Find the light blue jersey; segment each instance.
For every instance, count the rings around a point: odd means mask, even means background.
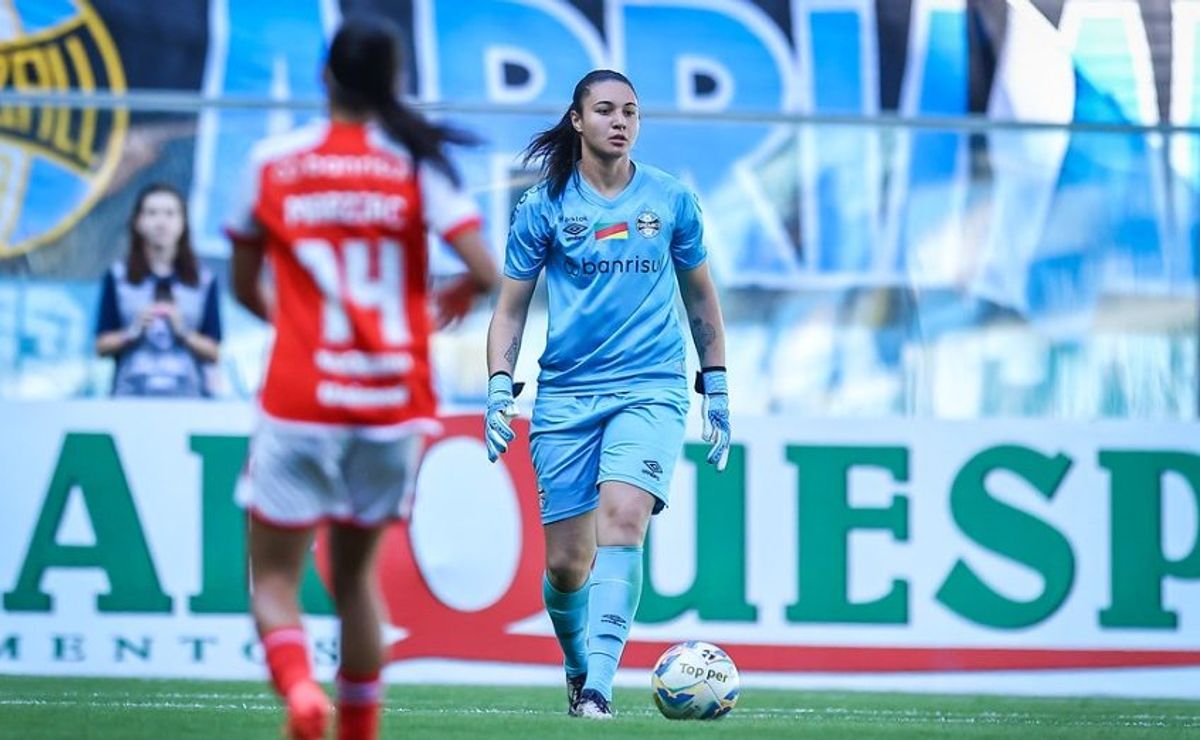
[[[696,197],[674,177],[658,169],[636,162],[634,175],[624,191],[611,200],[599,194],[577,172],[570,178],[559,201],[550,201],[544,182],[525,192],[514,212],[507,245],[504,274],[512,279],[531,280],[545,267],[549,302],[549,325],[546,349],[540,359],[539,394],[604,394],[636,387],[686,387],[684,340],[675,306],[678,287],[675,270],[693,270],[706,260],[701,213]]]

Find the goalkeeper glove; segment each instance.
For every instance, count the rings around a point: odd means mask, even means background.
[[[713,444],[705,461],[715,466],[718,472],[725,470],[729,454],[731,441],[726,370],[720,366],[705,368],[696,375],[695,390],[703,395],[701,415],[703,422],[703,439]]]
[[[506,371],[495,372],[489,379],[487,408],[485,418],[485,440],[489,461],[494,462],[508,449],[508,445],[516,436],[510,424],[510,420],[518,415],[515,399],[525,384],[519,382],[514,386],[512,378]]]

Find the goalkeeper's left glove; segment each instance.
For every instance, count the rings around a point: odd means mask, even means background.
[[[702,409],[703,431],[703,439],[713,444],[705,461],[715,466],[718,472],[725,470],[729,454],[731,441],[726,370],[723,366],[705,368],[696,375],[695,390],[703,395]]]

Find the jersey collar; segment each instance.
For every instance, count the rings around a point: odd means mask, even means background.
[[[328,134],[329,138],[345,142],[365,142],[368,132],[369,124],[362,122],[353,122],[341,120],[331,120],[329,122],[329,127]]]
[[[583,199],[598,206],[609,208],[619,205],[629,198],[639,187],[643,178],[642,166],[631,160],[633,168],[633,175],[622,191],[612,198],[607,198],[594,189],[582,176],[577,167],[572,175],[577,189]]]

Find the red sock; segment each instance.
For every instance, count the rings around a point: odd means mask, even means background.
[[[311,673],[304,629],[299,626],[289,626],[274,629],[267,632],[261,637],[272,682],[276,690],[281,696],[286,697],[291,688],[297,684],[311,679]]]
[[[379,670],[371,674],[354,676],[340,671],[337,678],[338,696],[339,702],[337,712],[339,740],[376,740],[379,736],[379,726],[382,690]]]

